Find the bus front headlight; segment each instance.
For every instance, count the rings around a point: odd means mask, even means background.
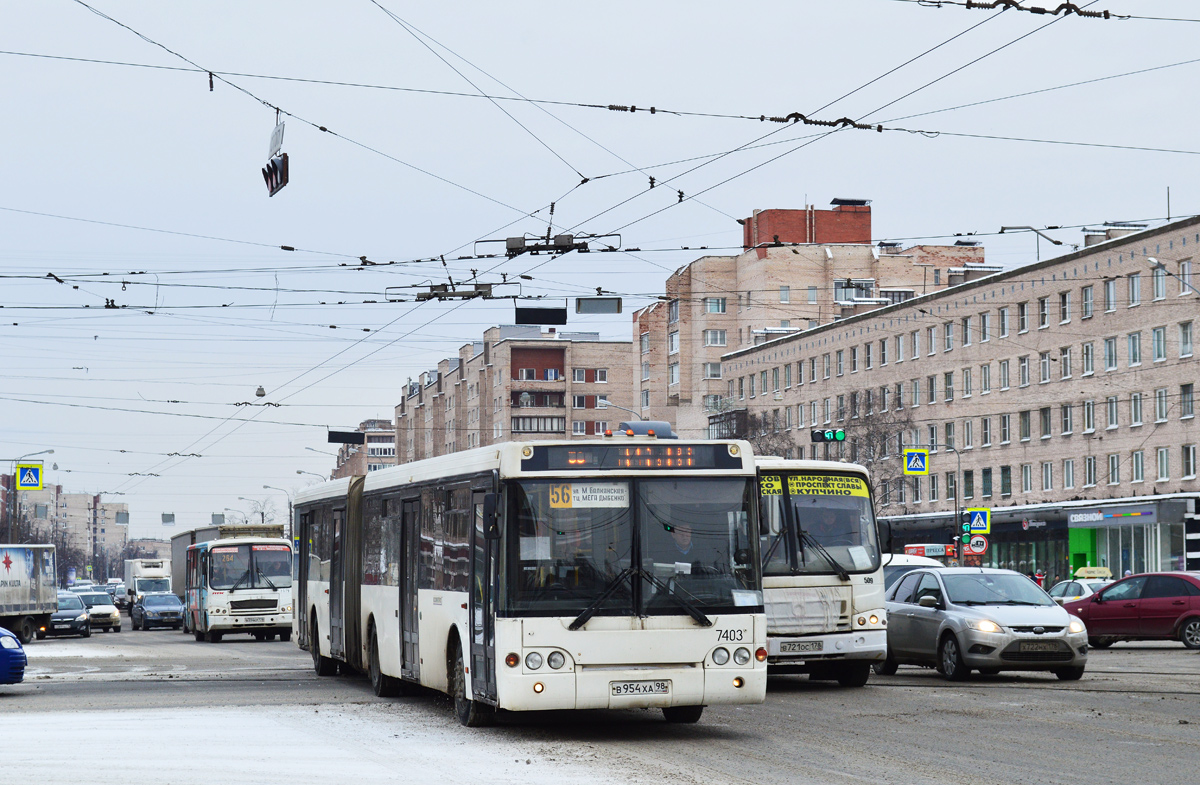
[[[525,666],[531,670],[537,670],[543,665],[543,658],[541,654],[537,652],[530,652],[525,659]]]
[[[565,663],[565,657],[560,651],[554,651],[549,654],[547,658],[547,663],[551,668],[556,670],[562,668]]]
[[[736,664],[744,666],[751,660],[751,652],[746,648],[740,647],[735,650],[733,657]]]
[[[719,647],[713,651],[712,656],[713,661],[716,665],[721,666],[725,665],[730,660],[730,654],[728,650],[722,647]]]

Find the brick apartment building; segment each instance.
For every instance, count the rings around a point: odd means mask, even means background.
[[[46,484],[42,490],[17,491],[12,500],[16,520],[29,523],[38,541],[76,547],[91,559],[94,576],[108,578],[103,573],[103,566],[120,554],[128,541],[129,512],[127,503],[104,502],[100,495],[85,493],[68,493],[59,485]],[[4,479],[4,487],[7,492],[13,481],[9,474]],[[82,579],[86,565],[64,565],[63,570],[67,566],[78,567]],[[6,522],[10,507],[6,503],[3,508]],[[7,524],[0,531],[8,532]]]
[[[1144,230],[1114,229],[1088,236],[1086,248],[1059,258],[981,277],[964,262],[923,294],[907,277],[915,297],[864,312],[835,314],[839,320],[760,342],[757,331],[783,316],[808,320],[772,294],[776,278],[747,261],[757,283],[739,288],[762,291],[747,309],[744,296],[726,301],[739,318],[707,310],[709,289],[687,288],[689,269],[672,278],[690,315],[735,336],[721,361],[719,380],[680,379],[679,395],[724,395],[724,407],[759,414],[772,430],[794,434],[795,456],[827,457],[829,445],[811,444],[810,428],[845,427],[849,438],[832,456],[867,462],[875,475],[878,510],[892,522],[898,543],[948,542],[956,532],[955,507],[993,509],[992,541],[982,563],[1026,571],[1045,569],[1052,578],[1082,565],[1108,566],[1113,572],[1200,568],[1200,484],[1197,475],[1195,324],[1200,323],[1200,297],[1191,289],[1193,256],[1200,243],[1200,218]],[[903,478],[897,458],[901,444],[929,448],[931,475]],[[823,285],[843,274],[890,281],[891,272],[839,272],[816,279],[818,323],[841,299],[822,302]],[[702,348],[700,327],[679,327],[693,348],[681,361],[712,363],[710,349]],[[834,265],[844,256],[868,266],[873,259],[863,246],[826,245]],[[729,422],[726,411],[708,415],[715,434]],[[798,249],[808,278],[823,271]],[[787,259],[793,248],[769,248],[766,256]],[[655,346],[670,317],[650,333]],[[1150,257],[1166,267],[1152,269]]]
[[[542,331],[541,327],[501,326],[486,330],[482,340],[461,346],[458,357],[442,360],[436,368],[409,382],[396,409],[395,449],[400,463],[504,441],[573,437],[587,439],[631,416],[617,408],[600,409],[607,402],[630,409],[634,406],[629,342],[600,340],[597,333]]]
[[[336,466],[331,475],[332,480],[357,475],[364,475],[370,472],[396,465],[396,432],[391,420],[370,419],[361,422],[356,430],[364,435],[365,442],[361,445],[344,444],[338,449]]]
[[[724,354],[935,291],[1000,270],[983,265],[984,248],[966,241],[950,246],[917,245],[906,249],[895,243],[871,244],[871,208],[866,200],[835,199],[832,209],[764,210],[743,221],[744,252],[735,256],[705,256],[676,271],[666,282],[667,301],[644,307],[633,314],[635,400],[645,418],[669,421],[682,437],[702,437],[708,433],[708,415],[726,405],[730,392],[720,361]]]

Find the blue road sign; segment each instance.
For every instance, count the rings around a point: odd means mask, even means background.
[[[17,480],[16,487],[17,490],[41,490],[43,487],[42,475],[43,467],[39,462],[38,464],[17,464],[16,469]]]
[[[990,534],[990,519],[991,513],[990,509],[984,508],[971,508],[965,511],[968,513],[969,534]]]
[[[904,470],[904,475],[926,475],[929,473],[928,462],[928,450],[923,448],[904,448],[903,452]]]

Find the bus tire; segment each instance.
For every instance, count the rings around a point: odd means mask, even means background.
[[[209,643],[219,643],[222,639],[223,635],[221,632],[210,630],[207,634],[207,639]]]
[[[672,723],[694,723],[698,722],[702,715],[704,706],[674,706],[672,707],[664,707],[662,710],[665,721]]]
[[[374,694],[379,697],[396,697],[399,693],[399,680],[382,673],[379,655],[377,634],[373,625],[370,632],[368,659],[368,674]]]
[[[287,642],[291,640],[291,631],[281,632],[279,636],[280,641]]]
[[[194,631],[194,638],[196,642],[203,642],[205,638],[205,634],[200,631]]]
[[[314,613],[312,617],[310,627],[309,646],[313,661],[315,674],[321,677],[327,677],[337,675],[337,663],[332,659],[321,655],[319,643],[319,627]]]
[[[460,642],[455,638],[451,645],[449,676],[450,693],[454,701],[456,715],[461,725],[468,727],[484,727],[493,724],[495,716],[495,708],[466,697],[466,683],[465,668]]]
[[[837,676],[838,683],[843,687],[856,688],[865,686],[869,679],[871,672],[870,664],[866,662],[853,662],[844,664],[839,670]]]

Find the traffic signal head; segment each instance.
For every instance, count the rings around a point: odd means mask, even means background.
[[[288,153],[283,153],[270,159],[265,167],[261,170],[265,182],[268,188],[269,196],[273,196],[281,189],[288,184]]]
[[[965,534],[970,534],[970,514],[965,512],[961,514],[961,518],[960,523],[962,532]]]
[[[811,439],[813,443],[828,442],[843,442],[847,439],[844,429],[827,429],[823,430],[811,430]]]

